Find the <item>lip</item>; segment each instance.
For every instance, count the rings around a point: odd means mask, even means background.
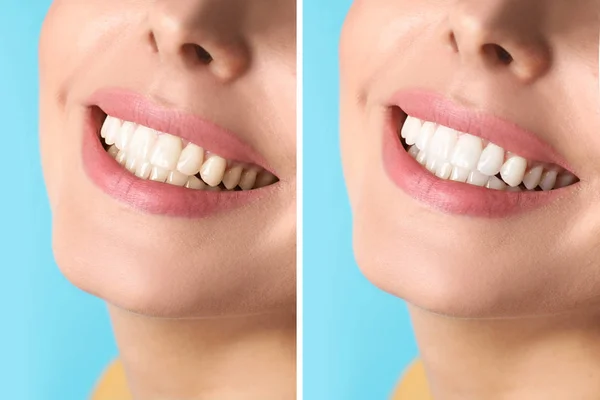
[[[160,105],[142,95],[122,89],[101,89],[93,94],[87,102],[87,106],[97,106],[105,113],[113,117],[145,126],[152,129],[182,138],[226,159],[243,163],[254,164],[278,176],[259,153],[233,133],[207,120],[195,115]]]
[[[93,183],[104,192],[120,202],[145,213],[178,217],[201,218],[238,208],[272,195],[279,185],[275,184],[254,190],[246,191],[217,191],[194,190],[138,178],[120,165],[105,151],[99,139],[99,132],[104,113],[125,120],[142,124],[148,127],[179,136],[194,143],[216,144],[211,148],[216,153],[237,161],[248,162],[261,165],[260,158],[250,152],[243,156],[237,152],[244,151],[248,148],[229,136],[218,137],[223,131],[214,125],[195,117],[172,111],[151,104],[137,95],[123,92],[101,91],[92,97],[86,110],[82,156],[84,170]]]
[[[531,133],[510,122],[458,105],[438,94],[417,90],[397,92],[390,101],[384,130],[383,151],[383,163],[388,176],[396,186],[418,201],[442,212],[461,215],[492,218],[505,217],[541,207],[569,193],[575,185],[547,192],[535,191],[513,192],[492,190],[462,183],[439,179],[428,171],[409,155],[403,147],[397,133],[397,127],[391,107],[396,106],[407,114],[420,119],[441,124],[456,130],[478,136],[530,160],[552,163],[570,170],[567,162],[560,157],[554,149]]]

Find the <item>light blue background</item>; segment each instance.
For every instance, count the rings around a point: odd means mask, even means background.
[[[86,399],[103,369],[117,354],[106,310],[102,302],[72,287],[60,274],[53,260],[51,249],[51,219],[43,182],[38,149],[38,104],[37,45],[40,28],[44,15],[50,4],[50,0],[2,0],[0,11],[0,119],[2,123],[2,158],[0,162],[4,171],[2,194],[0,198],[0,264],[3,275],[0,296],[0,313],[2,320],[0,331],[0,398],[10,400],[79,400]]]
[[[388,398],[407,364],[416,356],[417,352],[406,309],[403,302],[374,288],[360,273],[353,258],[351,242],[351,217],[342,175],[338,136],[338,79],[337,46],[342,23],[351,1],[304,0],[304,99],[303,103],[304,143],[304,222],[303,226],[304,328],[304,397],[308,400],[375,400]]]

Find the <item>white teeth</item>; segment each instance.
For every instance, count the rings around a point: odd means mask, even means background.
[[[187,183],[189,178],[187,175],[183,174],[178,171],[171,171],[167,179],[166,183],[177,186],[183,186]]]
[[[479,137],[451,129],[447,127],[424,121],[408,116],[401,131],[401,135],[408,147],[408,154],[433,174],[441,179],[485,187],[496,190],[517,191],[522,191],[521,184],[530,191],[539,187],[545,190],[557,189],[574,184],[578,180],[576,176],[555,166],[536,165],[528,170],[528,161],[524,158],[507,152],[502,148],[492,143],[487,143],[484,149],[484,141]]]
[[[556,183],[554,187],[556,189],[558,189],[569,186],[573,184],[577,181],[577,177],[572,174],[568,172],[564,172],[559,175],[557,179]]]
[[[427,147],[429,144],[436,130],[436,124],[429,122],[425,122],[422,127],[421,131],[418,136],[415,143],[419,149],[423,151],[427,151]]]
[[[478,171],[471,171],[467,180],[467,183],[477,186],[478,186],[482,187],[486,185],[489,179],[489,177],[483,174]]]
[[[212,155],[206,160],[202,166],[200,173],[203,181],[212,187],[218,186],[223,179],[224,175],[227,165],[227,161],[219,156]]]
[[[506,183],[504,182],[500,179],[494,176],[490,177],[488,182],[486,185],[487,188],[497,190],[505,190],[507,187]]]
[[[108,116],[105,121],[101,129],[101,137],[105,138],[105,143],[108,145],[113,145],[118,135],[121,128],[121,120]]]
[[[243,166],[237,166],[227,170],[224,176],[223,181],[224,186],[229,190],[233,189],[238,186],[240,181],[243,170]]]
[[[199,190],[200,189],[206,189],[207,185],[201,180],[194,176],[190,176],[186,184],[185,185],[186,188]]]
[[[221,191],[220,182],[229,190],[233,190],[239,187],[245,190],[257,189],[277,182],[277,177],[267,171],[255,166],[229,161],[215,154],[211,154],[193,143],[188,143],[183,149],[183,141],[179,137],[156,131],[147,127],[108,116],[101,128],[100,135],[104,143],[107,152],[115,161],[140,179],[153,181],[198,190]],[[421,126],[417,119],[416,126]],[[419,152],[416,147],[413,152]],[[417,128],[415,135],[419,133]]]
[[[150,160],[151,152],[157,139],[157,133],[153,130],[143,126],[138,126],[134,133],[129,144],[126,149],[129,154],[134,157],[146,160]],[[126,122],[124,125],[129,123]]]
[[[204,160],[204,149],[190,142],[182,152],[177,165],[177,169],[181,172],[187,175],[192,176],[197,174],[200,170],[203,164]]]
[[[555,185],[557,178],[557,171],[551,170],[550,171],[546,171],[542,176],[542,177],[541,181],[539,185],[541,189],[545,191],[549,191],[553,189]]]
[[[482,173],[489,176],[493,176],[497,175],[500,171],[504,162],[505,156],[505,151],[500,147],[490,142],[482,152],[477,166],[477,169]]]
[[[474,136],[465,134],[460,136],[456,145],[450,162],[455,166],[470,170],[475,170],[482,154],[482,140]]]
[[[152,165],[147,161],[143,161],[145,162],[140,162],[136,167],[135,175],[142,179],[148,180],[147,179],[149,178],[152,171]]]
[[[117,136],[116,135],[115,143],[116,147],[122,150],[127,150],[127,146],[128,146],[131,140],[136,129],[136,125],[130,122],[124,122],[121,127]]]
[[[446,162],[442,163],[441,163],[437,166],[435,174],[436,174],[439,178],[447,180],[450,176],[452,172],[453,168],[453,167],[450,163]]]
[[[458,167],[453,167],[452,174],[451,172],[450,180],[463,183],[466,183],[468,179],[470,174],[470,170]]]
[[[527,168],[527,160],[521,157],[517,156],[511,155],[507,161],[503,165],[500,172],[503,180],[511,187],[516,187],[520,185],[524,178],[525,172]]]
[[[182,150],[182,140],[172,135],[160,134],[153,148],[150,162],[156,166],[171,170],[175,170]]]
[[[249,190],[253,188],[256,181],[257,173],[258,172],[254,169],[248,169],[250,170],[245,170],[242,174],[239,186],[240,186],[241,189],[245,190]]]
[[[125,163],[125,168],[130,171],[130,172],[135,174],[135,173],[137,166],[137,159],[132,157],[133,158],[128,158],[126,164]]]
[[[449,128],[443,126],[439,126],[436,131],[429,145],[428,153],[444,161],[449,160],[452,153],[456,144],[458,139],[458,135],[456,131]]]
[[[409,116],[406,120],[403,126],[402,132],[402,136],[405,140],[408,145],[414,145],[419,134],[421,130],[422,125],[420,120]]]
[[[123,166],[126,164],[127,160],[127,155],[124,151],[120,150],[115,158],[115,159],[119,164]]]
[[[540,164],[539,166],[534,167],[527,172],[523,180],[523,184],[528,190],[532,190],[536,188],[540,183],[544,169]]]
[[[151,173],[149,178],[150,180],[163,183],[167,181],[169,174],[169,170],[154,166],[155,167],[152,167]]]

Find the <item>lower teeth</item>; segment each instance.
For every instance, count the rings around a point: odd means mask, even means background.
[[[422,151],[415,145],[409,146],[401,139],[404,147],[412,158],[440,179],[469,184],[474,186],[483,187],[494,190],[518,192],[525,191],[547,191],[559,189],[576,183],[579,180],[573,175],[567,171],[561,170],[557,168],[551,169],[544,168],[540,165],[533,166],[529,168],[524,181],[515,187],[508,185],[502,178],[500,174],[493,176],[487,176],[476,170],[466,170],[457,167],[445,160],[439,160],[430,157],[428,153]],[[533,174],[537,175],[532,180],[527,177]]]
[[[253,169],[243,169],[239,166],[229,168],[225,173],[225,178],[216,186],[208,185],[202,178],[200,173],[190,176],[182,173],[176,170],[169,170],[152,165],[146,160],[139,162],[134,158],[130,159],[125,152],[118,149],[115,145],[109,146],[102,142],[109,155],[125,168],[140,179],[148,180],[186,188],[194,190],[219,191],[244,191],[256,189],[270,185],[276,182],[277,178],[271,174],[265,171],[260,171]]]

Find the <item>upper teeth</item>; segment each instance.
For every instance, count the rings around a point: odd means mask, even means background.
[[[555,165],[546,164],[529,161],[524,158],[506,151],[502,148],[473,135],[456,131],[447,127],[408,116],[402,128],[401,135],[409,147],[409,154],[430,171],[440,178],[500,190],[510,190],[519,191],[523,188],[533,190],[538,187],[543,190],[551,190],[571,185],[577,181],[577,177],[565,170]],[[501,179],[495,176],[500,174]]]
[[[192,143],[185,144],[179,137],[156,131],[147,127],[107,116],[101,130],[101,136],[109,147],[108,152],[119,163],[140,178],[151,180],[194,189],[205,189],[220,190],[220,185],[231,191],[237,187],[243,190],[248,190],[262,187],[275,183],[277,179],[274,175],[259,167],[229,161],[217,155],[207,152],[202,148]]]

